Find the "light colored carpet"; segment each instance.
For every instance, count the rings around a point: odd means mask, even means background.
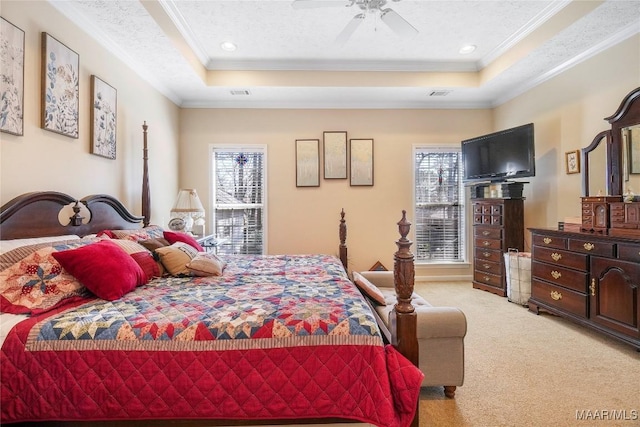
[[[487,427],[510,426],[640,426],[640,354],[631,347],[546,312],[537,316],[524,307],[510,302],[505,298],[472,288],[471,282],[457,282],[439,283],[423,282],[416,284],[415,290],[434,306],[458,306],[467,316],[468,329],[465,341],[465,381],[463,387],[458,387],[455,400],[445,398],[440,388],[422,389],[420,406],[421,426],[472,426]]]

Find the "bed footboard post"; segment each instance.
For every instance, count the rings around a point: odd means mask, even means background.
[[[419,366],[419,349],[417,337],[417,315],[414,307],[411,303],[414,287],[415,272],[414,267],[414,256],[410,250],[412,243],[407,237],[411,224],[406,218],[406,211],[402,210],[402,219],[398,222],[399,232],[401,237],[396,243],[398,250],[394,255],[394,283],[396,295],[398,300],[391,314],[391,320],[395,327],[391,327],[392,343],[398,350],[402,354],[416,366]],[[419,427],[419,403],[411,427]]]
[[[144,218],[143,223],[143,227],[149,226],[150,220],[150,193],[148,173],[148,157],[147,134],[148,125],[147,125],[145,120],[142,125],[143,131],[143,167],[142,190],[142,215]]]

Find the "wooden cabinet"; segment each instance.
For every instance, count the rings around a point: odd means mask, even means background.
[[[503,254],[510,249],[516,249],[523,252],[524,241],[523,199],[501,199],[483,198],[473,200],[474,256],[474,274],[473,287],[494,293],[501,296],[506,296],[506,280],[504,268],[504,259]]]
[[[529,310],[538,313],[541,308],[607,334],[634,346],[640,351],[640,240],[621,237],[601,236],[584,233],[575,233],[543,229],[531,229],[533,246],[532,253],[532,286]]]
[[[624,236],[640,238],[640,202],[633,202],[629,203],[619,202],[610,203],[610,226],[609,235]]]
[[[616,202],[621,200],[621,196],[591,196],[582,198],[582,224],[581,231],[599,234],[606,235],[609,227],[610,219],[609,207],[611,202]]]

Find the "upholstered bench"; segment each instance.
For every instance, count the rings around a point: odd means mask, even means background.
[[[466,317],[460,309],[453,307],[433,307],[422,297],[414,292],[412,301],[417,314],[417,335],[419,346],[419,367],[424,374],[423,387],[430,386],[444,386],[444,392],[447,397],[454,398],[456,386],[462,386],[464,379],[464,338],[467,330]],[[366,271],[359,274],[380,289],[387,305],[380,305],[373,302],[372,305],[380,317],[381,321],[388,327],[389,323],[389,314],[397,300],[395,294],[393,272],[387,271]]]

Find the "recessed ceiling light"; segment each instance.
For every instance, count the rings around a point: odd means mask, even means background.
[[[468,44],[470,45],[465,45],[460,48],[459,53],[462,54],[467,54],[471,53],[476,50],[476,46],[474,45]]]
[[[226,41],[225,41],[220,44],[220,46],[221,48],[226,51],[231,52],[235,51],[237,48],[236,44],[232,43],[234,42]]]

